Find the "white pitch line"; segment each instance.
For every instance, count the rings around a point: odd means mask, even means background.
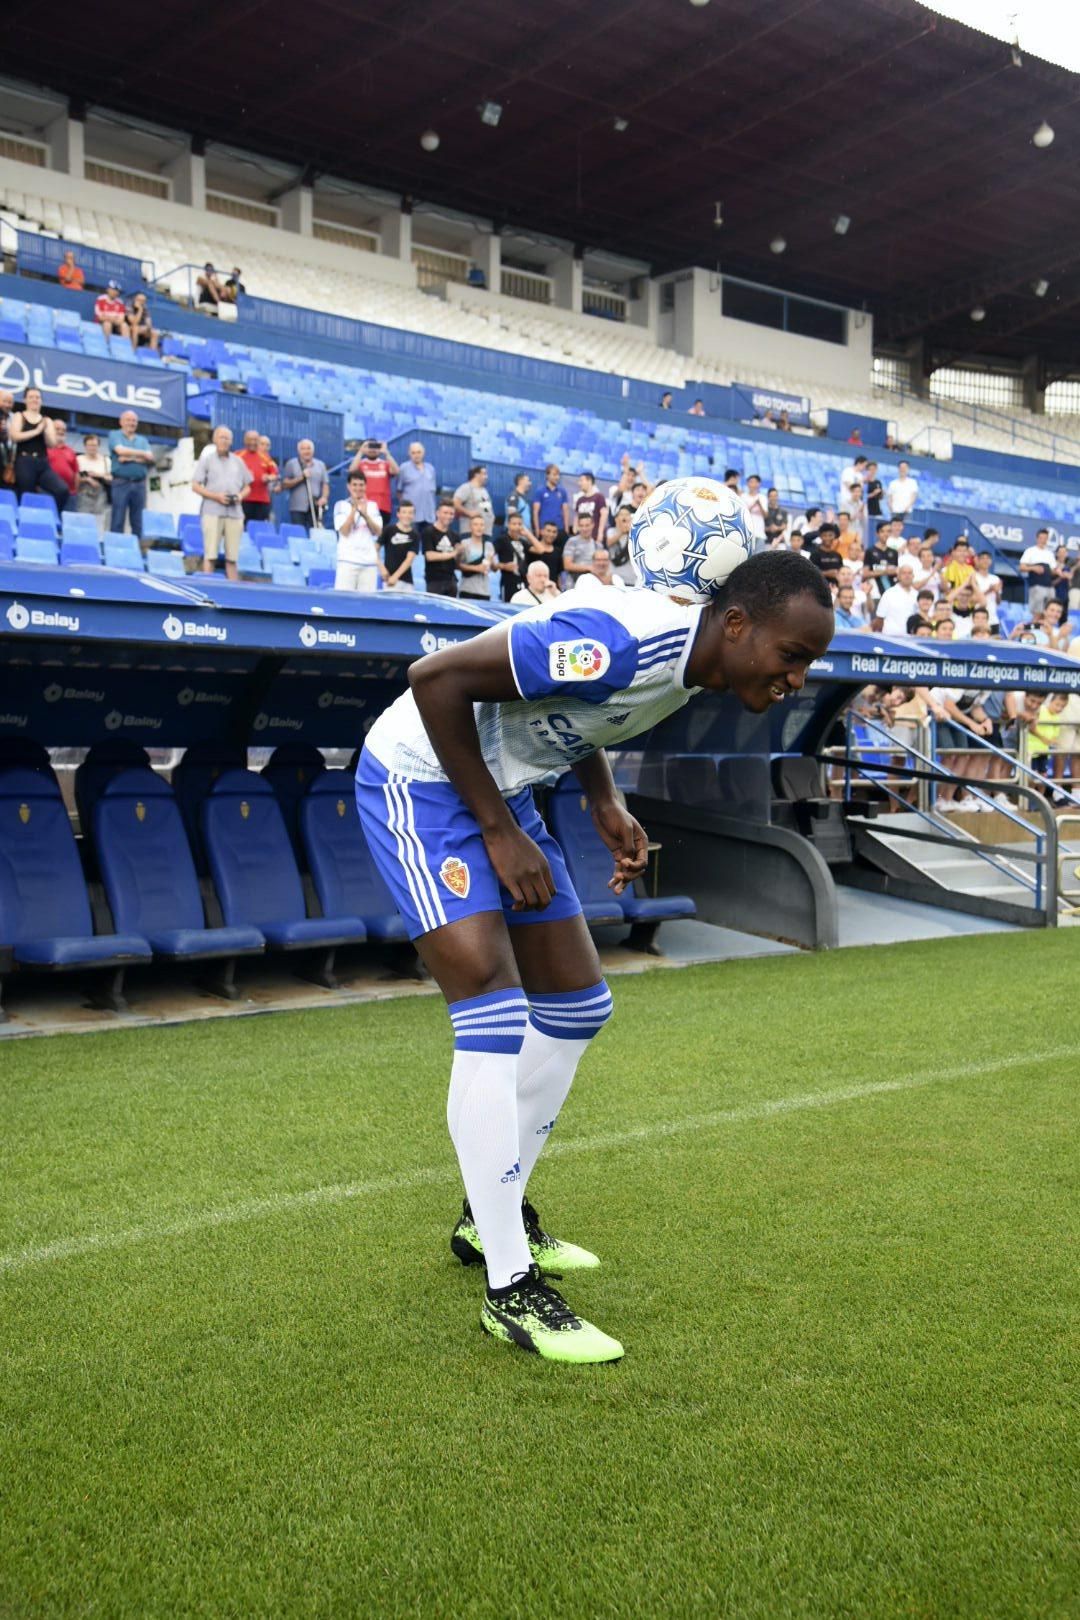
[[[198,1211],[184,1217],[112,1231],[80,1235],[0,1255],[0,1275],[12,1274],[43,1264],[191,1234],[296,1211],[329,1207],[352,1200],[394,1194],[423,1186],[454,1183],[459,1177],[455,1166],[450,1165],[406,1170],[395,1175],[243,1200],[220,1209]],[[869,1082],[817,1093],[803,1093],[734,1108],[654,1122],[639,1127],[549,1142],[545,1154],[568,1155],[634,1146],[638,1143],[886,1095],[1080,1056],[1080,1046],[1073,1045],[907,1076],[895,1080]]]

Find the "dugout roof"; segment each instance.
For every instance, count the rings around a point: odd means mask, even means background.
[[[1056,375],[1080,361],[1080,76],[1027,56],[1016,67],[1009,47],[908,0],[752,0],[547,0],[541,5],[490,0],[377,0],[250,0],[193,10],[186,0],[162,0],[132,28],[131,8],[104,0],[94,7],[18,8],[5,22],[4,71],[99,105],[294,164],[298,173],[338,175],[590,248],[629,254],[662,271],[695,262],[876,312],[879,342],[925,334],[939,353],[1040,354]],[[1039,151],[1030,136],[1044,118],[1057,132],[1052,147]],[[482,123],[477,108],[486,100],[503,108],[497,128]],[[437,153],[422,152],[418,136],[429,127],[441,136]],[[851,218],[846,236],[833,232],[837,215]],[[980,326],[969,319],[977,302],[988,310]],[[1050,293],[1036,298],[1031,283],[1046,278]],[[777,234],[788,242],[782,257],[769,250]],[[723,203],[723,228],[713,226],[716,201]]]

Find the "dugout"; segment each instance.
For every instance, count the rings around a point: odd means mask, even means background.
[[[402,690],[410,660],[498,623],[509,609],[424,595],[363,595],[231,583],[212,577],[169,581],[117,571],[0,564],[0,759],[22,739],[53,749],[85,749],[112,739],[170,752],[215,744],[243,751],[297,743],[353,751],[378,713]],[[816,805],[811,776],[799,764],[815,764],[852,692],[872,683],[1080,692],[1080,663],[1039,648],[1011,643],[899,643],[871,635],[841,633],[811,671],[804,692],[766,716],[751,716],[730,698],[704,694],[643,738],[612,748],[617,776],[633,808],[662,847],[658,892],[691,894],[702,920],[815,947],[836,944],[836,882],[852,875],[829,842],[839,813]],[[1051,921],[1045,907],[1017,920]],[[891,872],[892,892],[902,892],[903,873]]]

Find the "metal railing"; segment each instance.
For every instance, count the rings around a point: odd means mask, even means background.
[[[1068,916],[1080,916],[1080,848],[1062,848],[1059,842],[1057,874],[1057,887],[1061,914]],[[1080,843],[1080,813],[1070,813],[1057,819],[1059,840],[1066,838],[1065,828],[1075,829],[1078,843]]]
[[[976,432],[980,427],[1008,432],[1013,444],[1026,443],[1048,451],[1051,458],[1072,458],[1073,462],[1080,461],[1080,440],[1033,423],[1019,422],[1006,411],[990,406],[951,400],[935,395],[925,397],[903,383],[891,386],[875,379],[873,386],[875,392],[893,396],[903,403],[931,413],[935,421],[960,421]]]

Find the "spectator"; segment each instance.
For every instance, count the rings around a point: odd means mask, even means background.
[[[792,530],[788,535],[786,541],[781,542],[782,547],[801,554],[806,554],[805,536],[801,530]]]
[[[420,541],[413,502],[406,497],[399,501],[395,522],[382,531],[382,559],[380,573],[385,589],[402,592],[413,592],[414,586],[411,568],[418,554]]]
[[[78,459],[76,453],[66,441],[66,424],[63,419],[56,418],[52,420],[53,430],[53,443],[48,447],[47,454],[50,467],[63,482],[68,492],[68,504],[74,511],[79,482]]]
[[[971,612],[962,618],[958,614],[956,622],[956,639],[990,639],[995,634],[990,623],[988,607],[982,606],[972,606]]]
[[[1000,621],[999,604],[1003,586],[1001,578],[991,570],[992,554],[989,550],[983,550],[975,557],[975,573],[973,580],[981,595],[989,614],[990,626],[996,631]]]
[[[533,529],[537,534],[546,522],[554,521],[558,529],[564,537],[570,532],[571,516],[568,493],[560,481],[560,470],[556,464],[550,462],[545,471],[545,485],[533,502]]]
[[[1059,600],[1054,596],[1047,603],[1042,613],[1040,634],[1036,637],[1038,644],[1047,645],[1051,650],[1066,652],[1071,642],[1071,628],[1064,616],[1064,611]]]
[[[932,620],[935,638],[952,640],[954,636],[955,626],[950,612],[947,607],[939,602],[935,606]]]
[[[859,535],[860,539],[865,539],[867,514],[862,485],[857,480],[850,485],[847,499],[843,502],[838,512],[838,519],[842,516],[848,516],[851,529]]]
[[[225,299],[225,289],[212,264],[207,262],[202,273],[197,277],[196,282],[198,289],[197,305],[212,314],[216,314],[218,305]]]
[[[537,559],[529,564],[526,573],[524,585],[513,594],[510,599],[511,604],[528,607],[558,600],[560,595],[557,585],[552,581],[548,567],[544,561]]]
[[[490,494],[486,488],[488,477],[487,468],[481,464],[469,468],[468,479],[455,490],[453,498],[454,510],[457,517],[459,534],[463,537],[470,535],[470,520],[475,513],[484,517],[484,534],[490,536],[494,528],[494,510]]]
[[[897,568],[896,552],[891,547],[891,531],[889,521],[880,521],[875,526],[875,543],[865,552],[864,567],[869,569],[874,579],[881,582],[881,589],[887,588],[894,580]]]
[[[989,738],[994,725],[982,706],[980,691],[957,688],[934,687],[928,693],[929,710],[936,722],[936,749],[942,768],[961,780],[958,784],[938,784],[937,794],[940,802],[951,802],[954,809],[969,811],[983,809],[985,802],[964,791],[963,783],[985,780],[987,773],[987,759],[973,742],[973,738]],[[935,632],[940,636],[940,625]]]
[[[260,447],[260,437],[256,430],[246,430],[243,437],[243,448],[239,455],[248,473],[249,487],[247,496],[243,502],[243,516],[246,521],[270,521],[271,499],[274,489],[279,486],[278,468],[269,452],[269,439],[265,453]]]
[[[788,524],[788,512],[780,505],[778,490],[774,487],[769,487],[767,494],[767,502],[764,517],[765,540],[771,545],[777,545],[783,540]]]
[[[847,443],[852,446],[861,446],[862,442],[861,429],[857,426],[852,429],[848,438]]]
[[[83,291],[85,284],[85,274],[81,267],[76,263],[74,251],[69,248],[64,251],[62,260],[57,271],[57,277],[59,284],[72,290]]]
[[[673,397],[671,391],[666,390],[662,392],[659,402],[659,408],[666,410],[671,410]]]
[[[867,518],[876,519],[881,518],[884,495],[884,488],[878,473],[878,463],[869,460],[864,468],[863,489]]]
[[[10,484],[13,480],[14,447],[9,435],[9,431],[14,404],[14,398],[11,392],[5,389],[0,389],[0,484]]]
[[[746,489],[743,500],[747,521],[747,526],[756,546],[762,545],[766,537],[765,515],[766,511],[766,502],[761,493],[761,481],[759,475],[752,473],[746,478]]]
[[[958,589],[969,582],[975,571],[971,556],[971,548],[966,535],[957,536],[945,566],[941,570],[942,584],[952,590]]]
[[[428,593],[456,597],[458,593],[456,570],[457,546],[452,530],[454,524],[456,501],[445,497],[438,501],[434,521],[425,528],[420,538],[424,549],[426,588]]]
[[[365,476],[368,498],[374,501],[384,521],[389,519],[392,507],[391,494],[391,479],[399,477],[400,467],[389,451],[386,442],[368,438],[360,447],[349,468],[349,472],[358,471]]]
[[[106,336],[119,335],[128,335],[128,312],[120,294],[119,284],[113,279],[107,283],[106,291],[99,295],[94,304],[94,318]]]
[[[866,628],[865,621],[855,610],[854,589],[851,583],[839,585],[834,606],[834,618],[837,629],[853,631],[861,631]]]
[[[1027,605],[1031,614],[1041,610],[1055,593],[1054,582],[1055,555],[1050,546],[1049,529],[1041,528],[1036,534],[1034,544],[1026,548],[1022,553],[1018,567],[1027,584]]]
[[[500,576],[500,588],[502,600],[508,603],[523,581],[526,565],[526,547],[524,523],[520,509],[509,512],[503,534],[494,543],[495,567]]]
[[[99,436],[92,433],[84,436],[82,453],[78,456],[79,490],[77,504],[77,511],[91,513],[97,517],[99,532],[104,530],[110,502],[111,470],[108,457],[102,453]]]
[[[918,536],[912,535],[904,539],[900,548],[897,553],[897,563],[898,567],[903,561],[909,563],[916,575],[919,569],[922,546],[922,541]]]
[[[490,577],[494,561],[494,547],[485,530],[483,513],[475,512],[470,519],[470,532],[458,545],[458,566],[460,577],[458,597],[488,600],[490,596]]]
[[[539,533],[527,550],[527,556],[530,561],[538,558],[546,563],[553,578],[557,580],[562,571],[563,550],[565,541],[553,519],[541,526]]]
[[[839,548],[844,556],[850,558],[851,554],[854,549],[863,547],[864,533],[861,525],[857,524],[845,508],[837,514],[838,538]]]
[[[810,507],[806,512],[802,531],[806,547],[815,547],[819,542],[821,525],[824,519],[824,515],[822,509],[818,507]]]
[[[972,631],[972,618],[977,607],[985,610],[981,597],[977,597],[970,581],[952,593],[950,604],[954,619],[956,639],[968,639]]]
[[[812,559],[825,575],[835,573],[845,565],[845,559],[839,549],[839,527],[836,523],[826,522],[821,525],[819,533],[819,545],[812,555]]]
[[[597,488],[594,473],[587,471],[578,476],[579,489],[573,500],[575,525],[583,512],[588,511],[592,517],[592,533],[595,540],[603,540],[607,506],[604,496]]]
[[[1055,693],[1047,696],[1040,706],[1037,694],[1028,694],[1029,702],[1025,709],[1026,755],[1032,768],[1049,777],[1063,774],[1053,768],[1052,753],[1061,747],[1061,732],[1067,697],[1066,693]]]
[[[695,400],[689,409],[688,414],[697,417],[704,417],[706,413],[703,402],[700,398]]]
[[[425,446],[419,441],[415,441],[408,446],[408,460],[400,466],[396,479],[396,490],[399,500],[412,502],[416,524],[425,524],[434,520],[436,508],[437,480],[435,468],[425,460]]]
[[[918,597],[913,582],[913,570],[907,563],[899,567],[896,582],[884,590],[877,604],[871,627],[889,637],[903,637],[906,633],[907,620],[917,611]]]
[[[258,447],[261,453],[272,459],[272,445],[269,436],[264,435],[260,435],[258,439]]]
[[[776,423],[776,427],[778,431],[787,432],[792,432],[793,430],[788,411],[784,408],[780,413]]]
[[[563,549],[563,570],[568,579],[562,582],[566,589],[576,584],[579,577],[589,572],[596,545],[593,528],[592,512],[582,510],[579,516],[577,532],[569,536]]]
[[[605,548],[599,547],[594,550],[588,571],[578,576],[574,590],[587,594],[601,591],[605,588],[625,589],[625,583],[614,571],[609,554]]]
[[[858,483],[861,488],[867,463],[866,455],[856,455],[852,463],[841,469],[837,502],[838,510],[843,509],[849,499],[852,486]]]
[[[138,417],[134,411],[129,410],[120,414],[119,429],[110,433],[107,446],[111,469],[111,529],[117,533],[124,533],[125,518],[130,524],[132,533],[141,539],[143,516],[146,504],[149,468],[154,465],[154,455],[147,438],[138,433]]]
[[[608,504],[612,519],[622,503],[628,499],[634,481],[637,476],[637,469],[633,467],[629,453],[623,453],[620,462],[620,475],[618,481],[610,486],[608,493]]]
[[[27,387],[22,407],[11,416],[8,430],[9,438],[14,447],[14,482],[19,501],[28,493],[42,491],[53,495],[61,512],[65,509],[68,496],[68,487],[50,466],[48,451],[55,441],[53,421],[42,413],[42,393],[37,387]]]
[[[1062,544],[1055,547],[1055,563],[1052,578],[1057,599],[1062,605],[1063,610],[1067,609],[1072,566],[1067,546]]]
[[[146,293],[140,291],[135,294],[126,312],[128,330],[133,350],[145,346],[155,352],[159,349],[160,333],[153,326]]]
[[[925,585],[917,589],[917,606],[916,611],[918,615],[932,625],[936,598],[933,590]]]
[[[347,480],[347,497],[335,503],[332,521],[338,538],[334,590],[376,591],[380,572],[380,561],[377,543],[383,531],[382,516],[376,503],[368,496],[364,473],[350,469]]]
[[[919,489],[918,481],[911,476],[908,461],[900,461],[898,467],[898,476],[888,485],[888,498],[889,510],[893,517],[907,517],[917,504]]]
[[[532,541],[534,536],[529,524],[531,517],[531,504],[527,498],[531,487],[531,476],[526,472],[519,472],[514,478],[512,490],[507,498],[505,512],[505,521],[508,526],[512,515],[520,516],[522,523],[522,534],[527,543]]]
[[[231,450],[233,434],[226,425],[219,425],[214,429],[211,444],[203,449],[194,468],[192,490],[201,500],[200,516],[203,541],[202,572],[213,573],[220,551],[224,547],[226,577],[232,581],[238,578],[237,566],[244,519],[242,503],[247,497],[251,485],[248,470],[241,457]]]
[[[234,267],[225,283],[223,296],[226,301],[236,304],[240,296],[245,294],[246,290],[242,282],[242,272],[239,267]]]
[[[286,461],[281,480],[282,489],[289,491],[289,521],[311,528],[321,527],[329,498],[329,477],[325,462],[315,457],[313,441],[303,438],[297,445],[297,456]]]
[[[637,581],[629,553],[629,536],[634,514],[630,507],[623,507],[616,515],[614,523],[608,529],[606,537],[606,547],[615,572],[626,584],[635,585]]]
[[[914,570],[914,579],[917,586],[929,589],[935,597],[941,592],[942,587],[938,559],[932,548],[925,544],[920,547],[918,565]]]

